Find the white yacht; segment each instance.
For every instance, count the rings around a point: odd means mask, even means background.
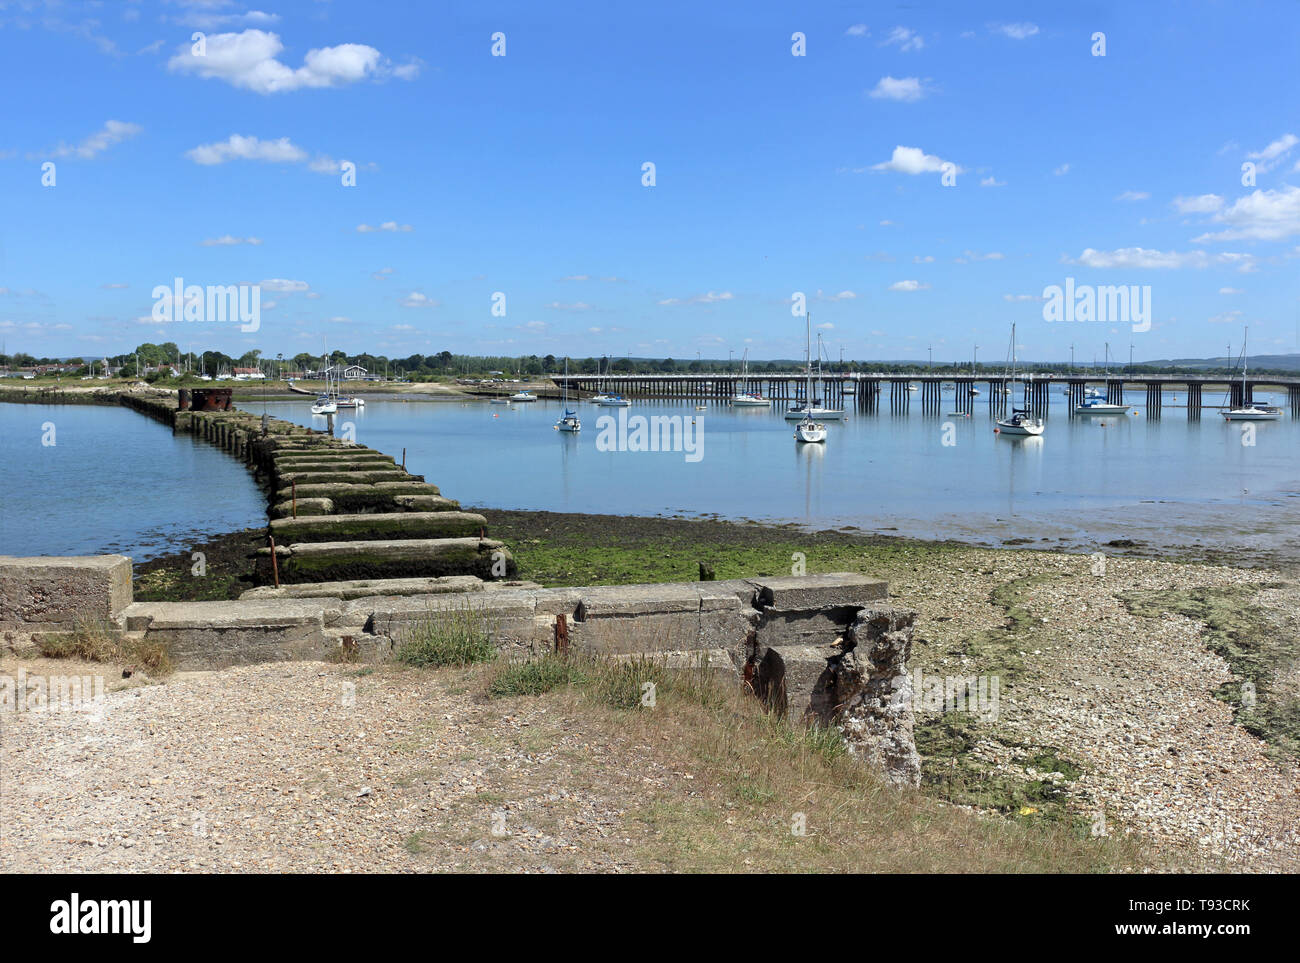
[[[795,430],[794,438],[801,443],[825,443],[827,434],[825,425],[815,420],[811,412],[817,410],[805,405],[805,411]],[[806,322],[806,374],[805,397],[812,398],[812,382],[810,349],[811,343],[810,336],[811,326],[810,315],[806,315]],[[790,411],[785,417],[790,418]]]
[[[1280,408],[1243,401],[1241,406],[1227,410],[1223,414],[1226,421],[1273,421],[1280,420],[1282,413]],[[1241,393],[1243,400],[1247,395],[1246,375],[1247,371],[1246,338],[1248,332],[1248,326],[1243,337],[1242,356],[1242,389]]]
[[[1041,418],[1033,416],[1030,411],[1022,409],[1014,409],[1009,417],[997,420],[997,430],[1000,435],[1021,436],[1038,436],[1043,434],[1045,426]],[[1015,324],[1012,323],[1011,347],[1012,365],[1011,370],[1012,386],[1016,381],[1016,370]]]

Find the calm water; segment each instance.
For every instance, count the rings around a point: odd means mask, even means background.
[[[924,416],[915,397],[909,414],[854,415],[842,424],[830,423],[826,445],[799,445],[779,409],[735,409],[713,403],[701,413],[685,402],[635,402],[628,415],[679,414],[703,426],[703,457],[690,464],[682,453],[598,451],[598,418],[619,411],[578,404],[584,430],[575,436],[552,430],[562,408],[557,401],[505,407],[481,402],[420,402],[370,398],[362,411],[339,413],[335,429],[354,423],[357,441],[399,457],[405,446],[408,466],[468,506],[639,515],[716,515],[826,528],[848,526],[920,537],[951,537],[995,543],[1018,537],[1081,545],[1126,538],[1162,545],[1277,547],[1293,543],[1300,528],[1300,465],[1295,456],[1300,427],[1289,419],[1255,425],[1255,445],[1242,445],[1242,425],[1225,423],[1215,408],[1204,408],[1201,422],[1188,424],[1185,408],[1165,406],[1162,420],[1148,420],[1141,405],[1128,418],[1071,418],[1058,391],[1043,438],[1015,440],[994,435],[986,394],[976,398],[972,417]],[[323,428],[303,401],[266,406],[276,416]],[[1256,400],[1285,405],[1285,397],[1260,394]],[[1124,400],[1145,404],[1140,389]],[[954,445],[944,446],[945,422]],[[1207,393],[1206,404],[1221,402]]]
[[[973,417],[923,416],[916,398],[910,414],[851,415],[843,424],[830,423],[826,445],[798,445],[780,411],[711,405],[702,413],[681,402],[636,402],[627,415],[681,415],[703,429],[702,458],[690,463],[683,452],[598,451],[599,418],[619,411],[579,404],[584,429],[576,436],[552,430],[561,408],[556,401],[506,407],[479,402],[369,399],[365,410],[339,414],[335,430],[354,423],[357,441],[398,457],[405,448],[409,467],[467,506],[613,514],[724,517],[998,543],[1014,538],[1082,547],[1124,537],[1157,546],[1192,545],[1277,550],[1296,544],[1300,526],[1300,426],[1289,419],[1257,425],[1254,446],[1242,445],[1242,426],[1225,424],[1213,408],[1189,425],[1185,409],[1166,407],[1162,420],[1148,420],[1140,407],[1127,418],[1071,419],[1058,393],[1042,439],[996,437],[985,396],[975,399]],[[204,536],[265,523],[265,500],[244,467],[226,454],[125,409],[0,404],[0,475],[4,478],[0,554],[62,554],[121,551],[140,559],[181,548]],[[324,428],[305,400],[241,404],[246,409]],[[57,446],[39,444],[44,421],[56,422]]]
[[[186,434],[173,435],[169,428],[127,408],[104,406],[0,404],[0,555],[65,555],[122,553],[138,561],[187,549],[211,536],[266,523],[266,499],[245,467],[227,454]],[[54,446],[42,445],[46,422],[54,424]]]

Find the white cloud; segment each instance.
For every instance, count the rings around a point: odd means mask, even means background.
[[[310,287],[306,281],[281,279],[263,279],[258,285],[265,290],[283,293],[305,292]]]
[[[369,225],[364,223],[357,226],[356,231],[360,233],[387,232],[409,232],[413,231],[413,227],[408,224],[400,225],[394,221],[388,221],[376,226]]]
[[[439,302],[426,296],[422,293],[413,291],[398,302],[401,306],[411,308],[430,308],[439,306]]]
[[[1256,166],[1259,171],[1265,172],[1276,166],[1300,141],[1295,135],[1287,133],[1271,143],[1262,150],[1246,153],[1248,158],[1257,162]],[[1300,162],[1296,166],[1300,170]]]
[[[1186,268],[1201,269],[1212,266],[1222,266],[1235,267],[1243,273],[1249,273],[1255,269],[1255,257],[1249,254],[1226,252],[1214,255],[1199,250],[1184,252],[1170,251],[1166,252],[1138,247],[1129,247],[1106,252],[1090,248],[1085,249],[1077,260],[1066,259],[1067,263],[1075,263],[1088,267],[1102,269],[1177,269]]]
[[[233,134],[226,141],[200,145],[186,152],[186,156],[195,163],[206,166],[217,165],[233,160],[254,160],[272,163],[296,163],[306,159],[306,152],[292,143],[287,136],[273,141],[263,141],[256,137]]]
[[[234,86],[263,94],[279,93],[305,88],[327,88],[393,76],[409,80],[418,74],[418,64],[410,63],[397,68],[375,48],[362,44],[349,43],[308,50],[302,66],[293,69],[275,58],[285,49],[278,35],[256,29],[247,29],[240,33],[226,33],[207,36],[205,54],[197,57],[188,43],[167,62],[170,70],[221,80]]]
[[[102,289],[113,290],[119,290],[128,288],[129,284],[118,282],[111,282],[101,285]],[[4,291],[1,288],[0,291]]]
[[[848,36],[860,37],[869,35],[868,25],[859,23],[850,26],[845,32]]]
[[[830,322],[824,322],[815,326],[820,330],[834,330],[834,324]]]
[[[1243,312],[1239,310],[1233,310],[1212,316],[1207,319],[1209,323],[1239,323],[1243,316]]]
[[[584,302],[564,303],[554,301],[545,306],[553,310],[574,311],[583,311],[591,309],[591,305]]]
[[[921,36],[906,27],[898,26],[893,29],[885,40],[881,42],[880,46],[891,45],[897,45],[902,52],[916,51],[924,48],[924,42]]]
[[[1041,296],[1026,294],[1013,295],[1009,294],[1002,295],[1003,300],[1010,302],[1032,302],[1043,301],[1046,299]]]
[[[1036,24],[1029,22],[1015,22],[1017,23],[995,24],[990,27],[992,31],[1013,39],[1020,40],[1026,39],[1039,33],[1039,29]]]
[[[1224,295],[1237,295],[1245,292],[1241,289],[1230,287],[1221,287],[1219,290],[1219,294]]]
[[[822,290],[818,289],[815,296],[816,301],[831,303],[856,299],[857,295],[853,290],[844,290],[836,294],[824,294]]]
[[[1055,176],[1063,176],[1069,172],[1070,168],[1070,164],[1067,162],[1052,170]]]
[[[936,260],[934,256],[930,255],[921,256],[921,254],[913,257],[913,263],[921,264],[922,263],[932,263]]]
[[[980,187],[999,187],[1006,186],[1006,181],[997,181],[993,175],[980,180]]]
[[[945,161],[934,155],[925,154],[922,149],[900,145],[895,147],[890,160],[872,166],[872,170],[888,170],[911,175],[940,171]],[[956,172],[962,172],[959,167]]]
[[[989,261],[1000,261],[1005,259],[1005,255],[999,252],[991,252],[984,254],[966,249],[961,257],[955,258],[954,262],[960,264],[964,264],[972,262]]]
[[[55,148],[38,156],[60,158],[91,159],[114,145],[138,135],[143,129],[140,125],[114,120],[108,120],[103,128],[89,136],[76,145],[69,145],[62,142]]]
[[[371,277],[376,280],[388,280],[390,276],[395,273],[393,267],[384,267],[377,271],[372,273]]]
[[[1132,202],[1148,200],[1151,196],[1148,192],[1140,191],[1127,190],[1116,196],[1115,200]]]
[[[261,239],[254,237],[243,238],[233,236],[228,234],[217,238],[206,239],[201,242],[201,246],[230,246],[247,244],[253,246],[259,246],[263,243]]]
[[[1217,241],[1248,240],[1278,241],[1300,233],[1300,187],[1288,187],[1277,190],[1257,191],[1240,198],[1228,207],[1215,213],[1213,221],[1229,225],[1227,230],[1206,234],[1194,239],[1193,244]]]
[[[902,280],[894,283],[889,286],[889,290],[899,292],[914,292],[929,289],[930,285],[916,280]]]
[[[718,302],[732,300],[734,296],[730,291],[716,292],[711,290],[703,294],[693,296],[685,299],[675,298],[662,299],[656,303],[660,305],[677,305],[710,304]]]
[[[1176,196],[1171,203],[1175,210],[1182,214],[1212,213],[1220,209],[1224,203],[1224,198],[1214,194],[1206,194],[1193,197]]]
[[[882,99],[906,102],[914,102],[926,96],[929,91],[917,77],[895,78],[891,76],[885,76],[880,79],[875,88],[869,92],[869,96],[876,99]]]

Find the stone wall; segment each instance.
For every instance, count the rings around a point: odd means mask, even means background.
[[[26,557],[0,556],[0,630],[29,633],[47,630],[70,630],[80,623],[115,623],[132,601],[132,577],[131,560],[124,556],[110,555],[93,557]]]

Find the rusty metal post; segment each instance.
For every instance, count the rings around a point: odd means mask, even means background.
[[[292,517],[296,519],[297,518],[296,499],[296,480],[291,480],[292,506]]]
[[[405,470],[406,454],[406,449],[407,448],[403,447],[402,452],[402,458],[401,467],[403,471]]]
[[[273,536],[269,536],[271,554],[275,587],[280,587],[280,583],[278,573],[278,562],[275,542]]]
[[[562,613],[557,615],[555,626],[555,651],[560,654],[567,654],[568,648],[568,629],[565,615]]]

